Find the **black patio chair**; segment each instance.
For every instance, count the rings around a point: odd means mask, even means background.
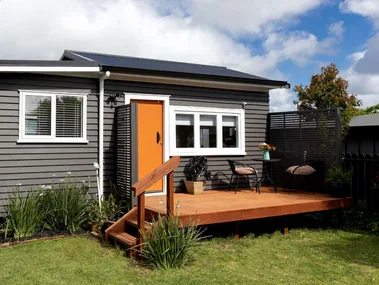
[[[303,162],[296,165],[291,166],[286,169],[286,173],[288,173],[289,174],[288,187],[285,187],[284,190],[289,189],[289,192],[291,192],[291,185],[294,181],[296,186],[296,180],[298,176],[302,177],[309,176],[315,173],[317,171],[314,167],[316,163],[316,161],[307,161],[307,151],[304,151],[303,156]],[[314,190],[312,194],[315,194]]]
[[[236,194],[238,189],[239,184],[239,180],[240,176],[246,176],[249,184],[249,189],[250,187],[250,180],[249,175],[251,175],[255,177],[256,187],[256,192],[259,192],[260,195],[260,190],[257,184],[258,182],[258,175],[257,177],[258,172],[254,167],[250,165],[244,164],[240,162],[232,160],[227,160],[229,164],[232,175],[229,182],[229,191],[231,188],[231,184],[234,176],[237,176],[237,182],[235,190]]]

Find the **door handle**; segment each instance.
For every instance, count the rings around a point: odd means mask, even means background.
[[[161,139],[161,136],[159,132],[157,132],[156,135],[156,140],[157,144],[159,144]]]

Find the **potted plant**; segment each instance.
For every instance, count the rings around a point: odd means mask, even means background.
[[[332,197],[334,197],[341,198],[349,196],[349,186],[351,185],[351,181],[353,173],[351,170],[345,170],[341,168],[331,168],[327,173],[325,181],[329,183]]]
[[[208,165],[206,156],[195,156],[190,159],[188,163],[187,163],[183,172],[187,178],[184,181],[188,193],[191,194],[197,195],[202,193],[204,189],[207,180],[211,180],[211,174],[208,170]]]
[[[276,149],[276,147],[266,143],[262,143],[258,144],[259,151],[260,150],[261,150],[263,154],[263,159],[268,160],[270,160],[270,156],[269,151],[275,151]]]

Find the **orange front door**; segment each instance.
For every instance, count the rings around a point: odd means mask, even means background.
[[[138,104],[137,110],[138,140],[138,180],[139,180],[159,166],[164,162],[163,129],[163,102],[159,101],[139,100],[131,100]],[[149,188],[147,191],[152,192],[163,191],[163,179]]]

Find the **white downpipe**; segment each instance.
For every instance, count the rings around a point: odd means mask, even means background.
[[[110,72],[106,71],[103,76],[99,78],[99,143],[98,141],[99,147],[99,176],[98,191],[98,195],[100,206],[101,204],[101,200],[103,196],[104,192],[103,186],[104,166],[104,81],[110,77]]]

